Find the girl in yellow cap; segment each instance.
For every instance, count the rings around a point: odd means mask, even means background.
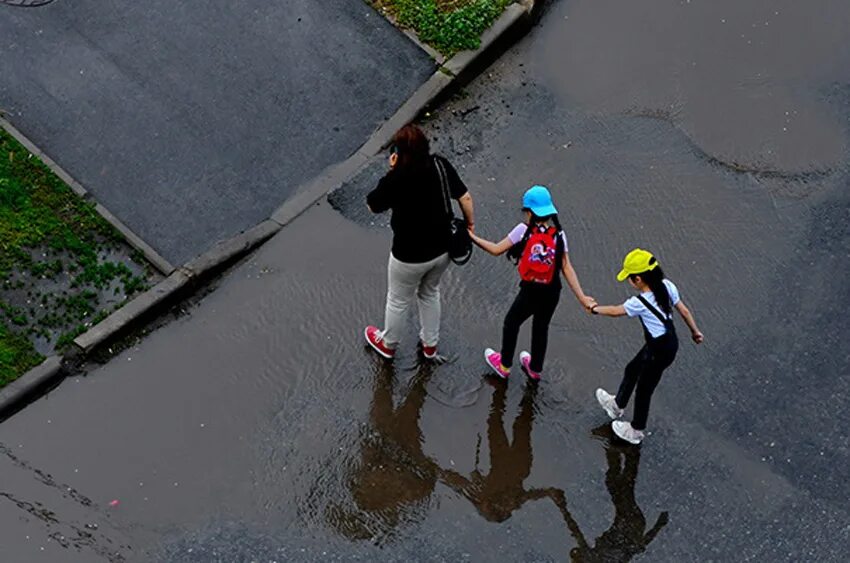
[[[646,343],[625,369],[625,373],[616,396],[610,394],[602,388],[597,389],[596,396],[599,403],[612,420],[612,428],[617,436],[633,444],[639,444],[644,438],[649,409],[652,395],[665,369],[674,361],[678,348],[678,340],[673,322],[672,309],[676,307],[691,331],[693,341],[698,344],[703,342],[704,336],[699,330],[691,313],[681,300],[677,288],[664,274],[655,257],[647,250],[635,249],[625,257],[622,269],[616,278],[621,282],[627,280],[640,294],[630,298],[621,305],[593,305],[589,311],[594,314],[616,317],[625,315],[639,318],[643,326]],[[636,395],[633,419],[631,423],[619,420],[635,388]]]

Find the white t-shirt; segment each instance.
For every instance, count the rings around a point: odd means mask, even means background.
[[[623,305],[628,316],[633,317],[639,316],[652,337],[655,338],[662,335],[666,332],[664,325],[653,312],[646,307],[636,296],[634,296],[625,301]],[[678,289],[671,281],[664,279],[663,282],[667,289],[671,299],[671,303],[674,307],[680,300]],[[650,291],[642,293],[642,297],[653,306],[663,315],[665,314],[655,299],[654,294]]]
[[[527,224],[523,223],[519,223],[508,233],[507,237],[514,245],[520,242],[523,238],[527,230]],[[564,246],[564,251],[568,253],[568,244],[566,235],[564,231],[561,231],[562,238]]]

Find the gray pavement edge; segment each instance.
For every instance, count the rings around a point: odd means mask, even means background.
[[[94,203],[101,215],[127,237],[130,244],[139,250],[167,277],[152,288],[136,297],[85,333],[75,338],[73,350],[65,358],[53,356],[0,391],[0,421],[5,413],[14,412],[64,377],[63,362],[68,359],[80,360],[151,320],[156,313],[173,304],[227,266],[246,256],[327,195],[355,176],[368,161],[383,150],[397,130],[414,120],[454,86],[472,68],[474,63],[494,54],[506,36],[519,28],[525,33],[532,27],[536,3],[532,0],[526,0],[508,6],[506,10],[482,36],[478,50],[460,52],[446,62],[386,121],[373,133],[363,146],[345,160],[329,167],[302,187],[267,219],[240,234],[216,244],[210,250],[191,260],[179,268],[175,268],[98,203]],[[92,201],[91,196],[85,189],[0,115],[0,125],[85,199]]]
[[[58,356],[50,356],[40,364],[0,390],[0,420],[3,420],[18,410],[63,379],[65,375],[63,371],[62,358]]]

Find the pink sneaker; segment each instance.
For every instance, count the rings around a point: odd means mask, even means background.
[[[531,356],[528,352],[524,351],[520,355],[520,362],[523,369],[528,377],[535,382],[540,381],[542,375],[530,369]]]
[[[484,353],[486,363],[496,374],[500,378],[506,380],[510,374],[510,368],[505,368],[501,362],[501,354],[490,348],[487,348]]]
[[[387,346],[386,345],[383,340],[383,334],[379,329],[373,326],[367,326],[364,332],[366,340],[371,347],[379,354],[386,359],[393,359],[395,352],[395,350]]]

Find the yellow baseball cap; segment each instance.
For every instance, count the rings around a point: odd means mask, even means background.
[[[621,282],[625,280],[629,275],[638,274],[652,270],[659,265],[653,255],[649,252],[643,249],[637,248],[628,253],[624,259],[622,269],[617,276],[617,280]]]

